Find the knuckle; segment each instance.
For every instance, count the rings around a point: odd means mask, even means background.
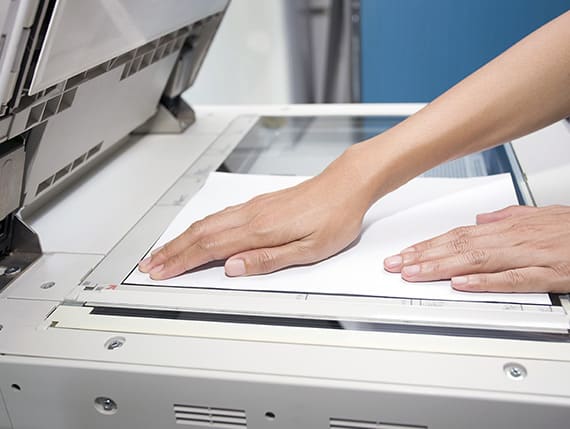
[[[525,277],[523,273],[519,270],[509,270],[504,272],[504,276],[506,285],[509,289],[515,290],[521,285],[525,282]]]
[[[555,272],[559,277],[566,278],[570,278],[570,262],[560,262],[562,263],[554,264],[553,268]]]
[[[155,252],[157,253],[152,254],[152,260],[155,265],[161,263],[166,263],[177,255],[177,252],[175,251],[172,243],[167,243],[159,250]]]
[[[475,282],[474,283],[473,288],[480,291],[484,291],[488,290],[490,282],[489,280],[489,276],[487,275],[478,275],[480,276],[476,276],[477,281]]]
[[[178,254],[170,259],[165,263],[165,267],[164,271],[171,272],[176,272],[176,273],[188,270],[188,265],[186,256],[183,254]]]
[[[276,261],[273,253],[268,249],[260,249],[256,254],[255,261],[255,265],[258,270],[264,272],[269,272],[274,270],[276,266]]]
[[[207,217],[203,219],[195,222],[188,228],[187,232],[190,234],[198,237],[203,235],[205,233],[208,217]]]
[[[218,243],[214,240],[208,237],[206,237],[201,239],[196,242],[196,246],[199,252],[200,252],[206,256],[211,259],[217,259],[217,255]]]
[[[306,244],[298,243],[295,249],[299,262],[308,263],[316,261],[320,259],[317,251],[313,246]]]
[[[172,258],[175,254],[173,250],[172,245],[171,243],[166,243],[154,256],[155,258],[168,259]]]
[[[551,240],[547,239],[541,239],[537,240],[533,240],[530,244],[534,250],[544,251],[548,251],[552,249],[552,244]]]
[[[444,266],[439,262],[431,262],[433,263],[420,264],[420,272],[422,273],[429,274],[435,277],[439,278],[443,276],[445,271]]]
[[[541,232],[542,228],[538,225],[526,222],[513,222],[510,226],[510,230],[524,236],[531,236]]]
[[[471,234],[473,227],[469,226],[461,226],[450,231],[450,234],[453,240],[463,240]]]
[[[415,262],[421,261],[425,261],[425,251],[419,250],[421,251],[412,252],[403,254],[402,259],[403,257],[403,263],[407,265],[417,263]]]
[[[471,243],[469,239],[468,239],[464,236],[460,237],[453,240],[448,243],[449,250],[450,250],[455,253],[460,254],[465,252],[469,249],[471,248]]]
[[[262,215],[255,216],[249,223],[248,227],[251,233],[261,236],[266,235],[269,233],[272,223],[266,216]]]
[[[481,266],[485,264],[488,260],[488,255],[486,251],[477,249],[467,251],[462,255],[466,263],[471,266]]]
[[[264,202],[269,199],[269,194],[261,194],[252,198],[246,203],[248,207],[249,208],[255,212],[259,211],[261,208]]]
[[[425,251],[430,249],[434,247],[436,247],[433,242],[434,241],[432,238],[431,240],[427,240],[413,245],[414,252]]]

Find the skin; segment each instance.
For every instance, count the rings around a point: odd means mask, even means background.
[[[359,234],[364,214],[375,201],[404,184],[412,178],[443,162],[520,137],[570,115],[570,11],[544,26],[462,81],[414,115],[386,132],[349,148],[320,174],[292,188],[259,196],[243,204],[225,209],[191,225],[188,230],[141,262],[138,268],[158,280],[172,277],[212,260],[225,260],[225,270],[228,277],[268,273],[289,266],[315,262],[336,254],[352,242]],[[570,207],[558,206],[541,208],[515,207],[477,216],[477,225],[460,228],[410,247],[384,261],[385,268],[412,282],[452,278],[452,287],[460,290],[519,292],[539,291],[570,292]]]

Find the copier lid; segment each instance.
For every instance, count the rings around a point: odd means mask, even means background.
[[[153,40],[208,16],[224,10],[230,0],[119,0],[115,1],[99,0],[58,0],[55,5],[48,29],[34,73],[30,88],[30,95],[44,90],[79,73],[96,66]]]

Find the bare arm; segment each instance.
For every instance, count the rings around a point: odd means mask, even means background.
[[[570,12],[567,12],[524,39],[495,59],[459,83],[420,111],[392,129],[353,148],[354,156],[366,175],[366,181],[374,184],[371,188],[373,201],[421,173],[445,161],[497,145],[529,133],[570,115]],[[385,168],[378,168],[378,160],[383,160]]]
[[[226,259],[225,269],[228,276],[254,275],[271,272],[287,266],[314,262],[333,255],[351,243],[359,234],[364,214],[375,201],[419,174],[445,161],[493,146],[525,134],[570,115],[570,11],[535,32],[451,89],[416,114],[384,133],[350,148],[319,175],[295,187],[257,197],[250,201],[212,215],[190,226],[187,231],[140,263],[140,269],[155,279],[168,278],[213,260]],[[464,250],[458,254],[449,253],[454,235],[444,235],[433,240],[418,244],[409,251],[389,258],[384,264],[389,271],[399,272],[409,281],[455,278],[454,287],[462,283],[465,290],[482,290],[480,278],[477,288],[463,281],[466,274],[480,273],[489,268],[484,262],[495,254],[485,249],[472,249],[473,237],[466,234]],[[563,273],[570,270],[564,258],[570,258],[570,237],[565,238],[570,209],[563,209],[561,214],[556,212],[551,219],[566,218],[550,235],[556,239],[546,253],[556,256],[542,262]],[[494,228],[509,229],[513,213],[506,211],[482,217],[487,224],[479,226],[492,235]],[[494,245],[502,251],[501,264],[495,264],[493,272],[510,272],[514,269],[505,258],[514,236],[502,236]],[[552,272],[532,272],[533,283],[525,285],[522,290],[536,290],[536,279]],[[480,265],[466,263],[465,254],[472,256],[469,252],[482,256]],[[550,285],[551,290],[561,290],[560,284],[570,285],[569,273],[560,283],[559,278]],[[500,278],[501,290],[508,290],[513,285]],[[523,278],[519,275],[506,274],[511,280]],[[482,229],[469,232],[476,236]],[[497,289],[496,283],[486,289]],[[521,247],[520,252],[530,251]]]

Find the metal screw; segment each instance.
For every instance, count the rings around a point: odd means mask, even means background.
[[[116,414],[118,407],[115,401],[110,398],[106,397],[97,397],[94,402],[94,405],[97,411],[98,411],[102,414],[108,414],[106,415]]]
[[[521,380],[525,378],[527,374],[525,367],[519,364],[515,363],[509,363],[504,366],[504,370],[508,377],[509,377],[515,380]]]
[[[20,272],[21,270],[21,268],[17,266],[9,266],[11,267],[7,267],[4,272],[5,275],[14,275]]]
[[[41,289],[49,289],[55,286],[55,282],[51,281],[50,282],[46,282],[41,285],[40,286]]]
[[[119,348],[123,346],[126,341],[126,339],[122,337],[114,337],[110,339],[105,343],[105,347],[109,350],[114,350]]]

